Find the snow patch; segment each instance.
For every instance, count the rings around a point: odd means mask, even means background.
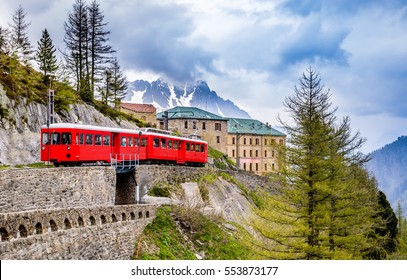
[[[134,90],[132,91],[133,95],[131,99],[130,103],[143,104],[143,97],[147,90],[146,88],[144,91],[136,91]]]

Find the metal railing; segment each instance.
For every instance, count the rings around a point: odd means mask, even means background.
[[[110,156],[110,163],[112,167],[115,167],[116,171],[116,172],[121,173],[129,172],[135,169],[138,164],[139,166],[139,160],[140,158],[138,154],[115,154],[111,153]]]

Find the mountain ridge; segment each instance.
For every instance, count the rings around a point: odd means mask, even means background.
[[[186,83],[182,86],[172,84],[168,83],[161,79],[151,82],[143,80],[136,80],[130,83],[127,94],[123,101],[134,103],[152,104],[160,111],[172,108],[178,106],[196,107],[224,117],[247,118],[251,118],[247,112],[240,108],[230,100],[226,100],[219,96],[215,91],[211,90],[207,83],[205,81],[199,80],[191,84]]]
[[[379,187],[386,195],[393,208],[396,209],[399,201],[406,216],[407,213],[407,170],[406,166],[407,160],[407,136],[404,135],[399,137],[394,141],[370,153],[371,159],[366,166],[368,170],[372,172],[377,180]]]

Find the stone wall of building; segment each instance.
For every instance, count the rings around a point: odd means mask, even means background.
[[[23,169],[15,169],[0,171],[0,213],[45,209],[85,207],[115,205],[116,172],[113,168],[107,167],[65,167],[63,168]]]

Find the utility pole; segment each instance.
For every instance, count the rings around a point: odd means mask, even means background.
[[[50,124],[54,123],[55,119],[54,110],[54,90],[50,89],[48,89],[48,103],[47,120],[47,124],[48,130],[50,125]]]

